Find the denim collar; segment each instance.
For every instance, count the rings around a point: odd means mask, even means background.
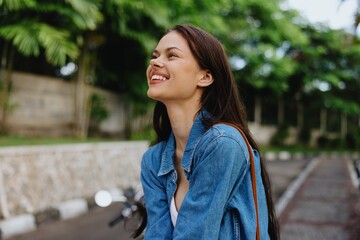
[[[193,156],[194,155],[194,151],[202,136],[206,132],[206,128],[203,124],[203,118],[207,119],[211,118],[211,114],[203,109],[197,116],[193,124],[187,141],[182,160],[182,166],[185,172],[189,173],[191,169],[191,165]],[[160,169],[157,176],[161,176],[166,174],[173,170],[174,170],[174,163],[175,143],[175,139],[172,131],[165,145],[165,147],[161,159],[161,164]]]

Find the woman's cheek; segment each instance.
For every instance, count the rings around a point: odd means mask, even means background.
[[[150,79],[150,74],[151,66],[150,64],[147,68],[146,73],[146,77],[149,82]]]

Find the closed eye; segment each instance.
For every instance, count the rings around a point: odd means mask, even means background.
[[[170,58],[174,57],[178,57],[178,55],[174,53],[169,53],[168,56]]]

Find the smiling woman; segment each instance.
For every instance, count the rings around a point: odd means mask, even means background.
[[[143,156],[141,168],[141,178],[144,194],[147,216],[142,227],[146,224],[145,239],[279,239],[278,227],[271,196],[270,183],[255,142],[247,126],[245,109],[240,97],[225,53],[219,41],[213,36],[199,28],[187,25],[178,25],[166,33],[160,40],[154,51],[146,74],[148,85],[148,96],[157,101],[154,111],[153,125],[157,136],[157,142]],[[136,235],[144,229],[140,227]]]
[[[148,96],[165,104],[173,104],[177,105],[181,104],[182,108],[186,106],[186,108],[190,107],[196,112],[200,108],[199,101],[203,88],[212,82],[211,74],[207,74],[207,71],[200,69],[185,39],[177,32],[173,31],[165,35],[159,42],[158,46],[153,52],[151,61],[147,71],[147,77],[149,85]],[[172,101],[174,100],[182,100],[180,101]]]

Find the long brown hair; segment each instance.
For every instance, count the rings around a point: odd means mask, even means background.
[[[253,148],[258,150],[258,147],[249,130],[247,123],[247,116],[245,107],[240,97],[237,85],[234,79],[228,60],[227,56],[219,40],[205,31],[197,27],[189,25],[178,25],[168,31],[175,31],[180,34],[187,42],[193,55],[201,69],[209,70],[215,80],[211,85],[205,88],[201,100],[202,107],[213,115],[212,119],[203,119],[204,124],[208,128],[219,122],[227,122],[237,125],[245,134],[249,142]],[[261,173],[266,195],[269,220],[268,231],[271,239],[280,239],[279,234],[279,227],[272,199],[270,181],[262,159],[261,157]],[[154,109],[153,122],[153,126],[157,136],[157,142],[165,140],[170,136],[171,130],[170,122],[165,105],[158,101]]]

